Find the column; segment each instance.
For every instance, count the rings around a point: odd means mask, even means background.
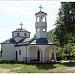
[[[54,61],[57,62],[56,57],[56,47],[54,45]]]
[[[27,46],[27,52],[26,50],[27,57],[26,55],[27,59],[27,62],[30,62],[30,47]]]
[[[45,60],[44,61],[45,58],[45,54],[43,49],[42,52],[43,58],[42,56],[43,63]]]

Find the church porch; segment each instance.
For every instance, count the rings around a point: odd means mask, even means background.
[[[27,52],[29,52],[29,56],[27,58],[27,62],[33,63],[31,62],[36,63],[46,63],[55,61],[56,63],[56,49],[55,48],[51,46],[46,46],[48,45],[44,46],[45,45],[42,46],[40,45],[36,46],[38,45],[29,47],[29,51]]]
[[[31,46],[29,49],[29,57],[26,58],[30,61],[28,62],[42,62],[43,58],[42,60],[42,52],[41,48],[40,48],[36,46]]]
[[[48,46],[45,50],[45,62],[51,62],[55,61],[56,63],[56,50],[55,46]]]

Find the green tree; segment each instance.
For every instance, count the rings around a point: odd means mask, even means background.
[[[73,2],[61,2],[61,8],[59,10],[58,16],[55,24],[56,26],[55,30],[56,38],[58,41],[60,46],[62,47],[66,44],[74,40],[74,38],[73,38],[75,35],[74,36],[75,32],[75,3]]]
[[[57,53],[57,58],[66,59],[64,58],[70,59],[72,57],[73,58],[74,57],[75,59],[75,45],[71,43],[69,43],[63,46],[65,47],[61,48],[62,47],[57,47],[57,51],[56,49]]]

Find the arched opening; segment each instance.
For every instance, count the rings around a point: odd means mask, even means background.
[[[36,22],[39,22],[39,17],[36,17]]]
[[[41,48],[40,48],[36,46],[31,46],[29,49],[30,59],[29,57],[30,61],[42,61],[42,52]]]
[[[50,46],[46,48],[45,51],[45,62],[51,62],[51,59],[52,61],[54,57],[53,56],[54,52],[53,54],[53,48]]]
[[[45,30],[47,29],[43,28],[43,32],[47,31]]]
[[[42,23],[43,22],[45,22],[45,17],[43,15],[41,18]]]
[[[39,31],[39,28],[36,30]]]

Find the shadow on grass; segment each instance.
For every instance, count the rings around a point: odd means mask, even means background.
[[[45,70],[57,68],[59,67],[54,64],[64,65],[66,67],[74,67],[75,66],[75,62],[69,62],[59,63],[61,62],[57,63],[46,63],[42,64],[36,63],[33,64],[29,63],[24,63],[12,62],[0,62],[0,64],[12,64],[10,65],[17,64],[24,64],[22,65],[26,64],[24,65],[30,65],[34,66],[34,65],[39,69],[47,69]]]
[[[52,69],[57,68],[53,65],[55,64],[50,63],[52,64],[39,64],[37,65],[36,63],[36,67],[39,69],[44,69],[49,70],[47,69]]]
[[[62,67],[61,65],[63,65],[65,67],[74,67],[75,66],[75,62],[66,62],[62,63],[50,63],[40,64],[26,64],[29,65],[37,65],[35,66],[39,69],[47,69],[45,70],[52,69],[60,67],[59,66]],[[58,64],[58,66],[56,65]]]
[[[33,63],[29,64],[29,63],[25,65],[27,65],[36,66],[38,70],[39,69],[44,69],[45,70],[57,68],[54,64],[56,63]]]
[[[63,62],[65,63],[60,63],[60,65],[65,65],[67,67],[74,67],[75,66],[75,62]]]

